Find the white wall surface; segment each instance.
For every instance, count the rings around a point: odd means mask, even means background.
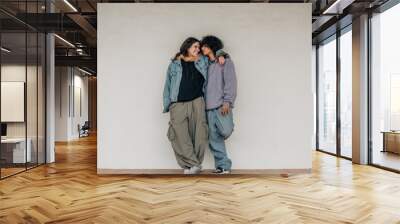
[[[74,97],[73,95],[74,101],[74,105],[72,110],[75,111],[72,113],[71,128],[72,126],[71,132],[72,138],[79,138],[78,125],[78,123],[81,127],[85,122],[86,121],[88,121],[88,77],[86,76],[82,76],[83,73],[76,69],[75,70],[74,81],[73,85],[74,85],[73,91],[74,89]]]
[[[72,67],[56,67],[55,94],[55,141],[67,141],[79,138],[78,128],[78,124],[83,125],[88,119],[88,77],[83,75],[83,73]],[[81,114],[77,106],[81,106]]]
[[[68,141],[69,125],[68,121],[69,115],[69,99],[68,90],[70,82],[69,67],[56,67],[55,70],[56,75],[55,76],[55,141]]]
[[[238,82],[238,97],[234,111],[235,131],[227,143],[228,152],[233,162],[233,169],[311,169],[311,162],[313,126],[313,106],[311,62],[311,4],[155,4],[99,4],[98,11],[98,169],[133,170],[158,169],[178,169],[172,148],[166,136],[169,114],[162,114],[162,94],[166,70],[171,58],[177,51],[185,38],[191,36],[199,38],[208,34],[216,35],[224,41],[226,51],[230,53],[236,67]],[[204,163],[205,168],[213,168],[213,160],[208,150]]]

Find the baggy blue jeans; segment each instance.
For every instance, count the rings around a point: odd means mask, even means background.
[[[207,110],[207,116],[209,131],[209,142],[210,150],[213,154],[216,168],[221,168],[227,170],[231,170],[232,163],[228,156],[226,151],[225,140],[232,134],[234,126],[233,119],[232,111],[231,109],[227,115],[222,115],[219,108],[215,108],[217,109]]]

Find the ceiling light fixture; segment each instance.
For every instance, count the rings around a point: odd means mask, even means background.
[[[89,75],[90,76],[94,75],[89,72],[85,70],[78,67],[78,71],[79,70],[84,73]]]
[[[338,6],[336,5],[342,0],[337,0],[325,10],[324,11],[322,14],[326,14],[330,13],[331,10],[335,8],[334,7]]]
[[[328,8],[324,10],[322,14],[326,15],[333,14],[331,15],[336,15],[343,14],[343,11],[357,0],[337,0],[331,4]]]
[[[60,36],[56,34],[54,34],[55,36],[56,37],[65,43],[73,48],[75,48],[75,45],[65,39]]]
[[[6,48],[2,47],[1,46],[1,51],[3,51],[7,53],[10,53],[12,51]]]
[[[78,11],[68,0],[64,0],[64,1],[74,12],[78,12]]]

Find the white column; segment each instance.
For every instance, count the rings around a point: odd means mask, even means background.
[[[55,127],[55,69],[54,71],[55,65],[55,51],[54,34],[47,34],[47,43],[46,41],[47,48],[46,57],[47,63],[47,74],[46,78],[47,86],[46,98],[47,96],[46,121],[46,128],[47,132],[46,139],[47,146],[46,151],[46,163],[51,163],[55,161],[55,147],[54,143]]]
[[[46,163],[51,163],[55,162],[55,146],[54,142],[55,130],[55,45],[54,34],[50,33],[46,35],[46,97]],[[51,1],[46,1],[46,12],[54,12],[54,6]]]

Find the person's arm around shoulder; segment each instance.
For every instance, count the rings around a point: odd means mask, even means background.
[[[217,51],[216,50],[216,55],[214,55],[218,58],[219,57],[230,58],[229,54],[222,49],[221,49]]]
[[[217,51],[215,57],[216,55],[217,60],[220,65],[224,65],[225,64],[225,60],[229,58],[230,58],[229,54],[227,53],[222,49],[221,49]]]
[[[208,57],[203,55],[199,55],[199,62],[202,64],[209,65],[210,63],[210,61]]]
[[[170,99],[170,91],[171,81],[171,77],[173,62],[171,62],[168,67],[166,75],[166,78],[164,86],[163,97],[163,113],[165,113],[169,112],[169,107],[171,102]]]

